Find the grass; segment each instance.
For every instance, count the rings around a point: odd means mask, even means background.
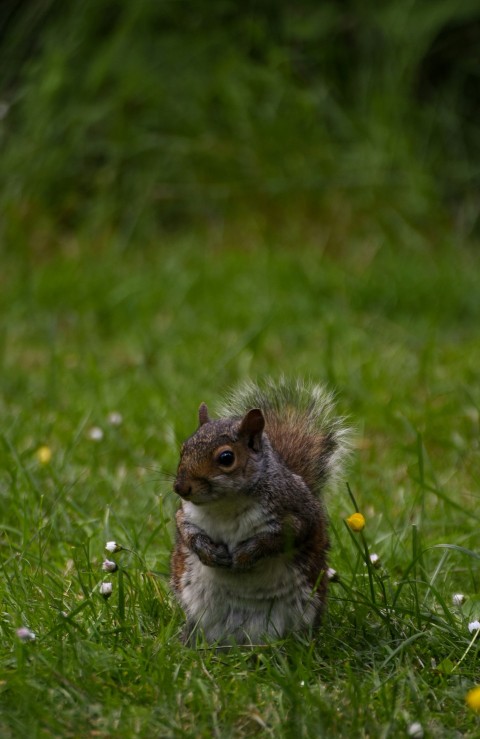
[[[239,209],[286,210],[293,202],[316,213],[328,208],[331,200],[344,199],[342,218],[348,210],[377,222],[397,209],[424,224],[440,200],[464,233],[478,232],[478,160],[480,152],[477,97],[480,14],[477,0],[442,0],[434,4],[388,0],[382,3],[335,2],[253,2],[241,7],[229,0],[211,0],[201,6],[192,0],[179,3],[129,2],[78,3],[59,0],[4,0],[0,20],[0,208],[28,210],[34,218],[46,218],[75,230],[85,219],[103,229],[105,222],[145,240],[157,227],[194,221],[204,223],[239,214]]]
[[[424,237],[404,224],[399,228],[351,240],[348,249],[332,236],[265,233],[244,229],[161,236],[153,243],[127,248],[114,236],[64,238],[41,228],[23,244],[18,232],[7,231],[0,282],[0,311],[2,372],[0,458],[0,600],[0,734],[5,737],[85,736],[248,737],[260,734],[275,736],[401,737],[415,721],[432,737],[480,736],[479,718],[465,704],[465,694],[478,680],[478,643],[468,631],[468,622],[480,618],[479,485],[479,343],[478,256],[473,246],[454,244],[451,235]],[[193,430],[199,401],[212,405],[236,379],[281,373],[313,377],[337,389],[339,412],[348,413],[357,429],[357,447],[347,480],[367,523],[363,534],[353,535],[343,523],[354,507],[346,486],[328,496],[332,541],[331,564],[342,576],[331,588],[328,614],[319,636],[230,651],[184,648],[178,640],[183,618],[169,591],[168,574],[176,502],[170,487],[181,440]],[[106,540],[119,541],[127,550],[114,555],[121,569],[111,576],[101,571]],[[23,644],[15,635],[21,625],[34,630],[37,639]],[[97,588],[103,580],[113,581],[113,596],[104,601]],[[52,461],[43,464],[36,453],[43,444],[52,450]],[[462,607],[451,604],[456,591],[469,596]],[[123,414],[121,426],[107,422],[112,411]],[[94,426],[104,430],[101,441],[90,438]],[[371,552],[380,555],[380,568],[370,565]]]

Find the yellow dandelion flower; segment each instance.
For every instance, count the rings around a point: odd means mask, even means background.
[[[469,707],[475,711],[480,712],[480,685],[475,687],[468,691],[465,698],[466,702]]]
[[[359,532],[363,530],[365,526],[366,522],[365,517],[361,513],[357,512],[347,517],[346,522],[350,529],[354,532]]]
[[[52,458],[52,452],[49,446],[43,445],[38,448],[36,452],[36,457],[39,463],[43,465],[49,464]]]

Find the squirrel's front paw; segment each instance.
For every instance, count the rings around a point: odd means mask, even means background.
[[[210,567],[218,567],[229,568],[232,564],[232,558],[226,546],[222,543],[216,544],[207,536],[202,534],[198,534],[193,538],[191,548],[197,555],[203,564]]]
[[[252,568],[258,560],[260,555],[258,549],[258,544],[257,539],[253,538],[240,543],[232,552],[232,568],[237,571],[247,570]]]

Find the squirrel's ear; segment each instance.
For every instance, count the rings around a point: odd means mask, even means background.
[[[203,402],[202,402],[199,408],[198,414],[199,420],[199,426],[201,426],[210,421],[210,418],[209,418],[207,405]]]
[[[260,450],[261,444],[261,437],[265,424],[265,420],[262,412],[259,408],[248,411],[242,420],[239,430],[239,435],[248,437],[248,446],[256,451]]]

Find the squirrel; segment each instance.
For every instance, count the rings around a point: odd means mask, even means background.
[[[332,395],[319,385],[281,378],[278,382],[269,379],[260,384],[247,382],[231,393],[215,421],[211,420],[205,403],[200,404],[198,429],[183,444],[173,490],[183,499],[176,516],[176,537],[171,566],[171,581],[174,592],[186,615],[184,642],[194,643],[201,632],[209,645],[254,644],[264,639],[281,638],[292,632],[306,631],[319,626],[325,606],[328,581],[327,555],[329,547],[326,512],[321,496],[325,484],[338,477],[349,449],[348,432],[342,419],[335,416]]]

